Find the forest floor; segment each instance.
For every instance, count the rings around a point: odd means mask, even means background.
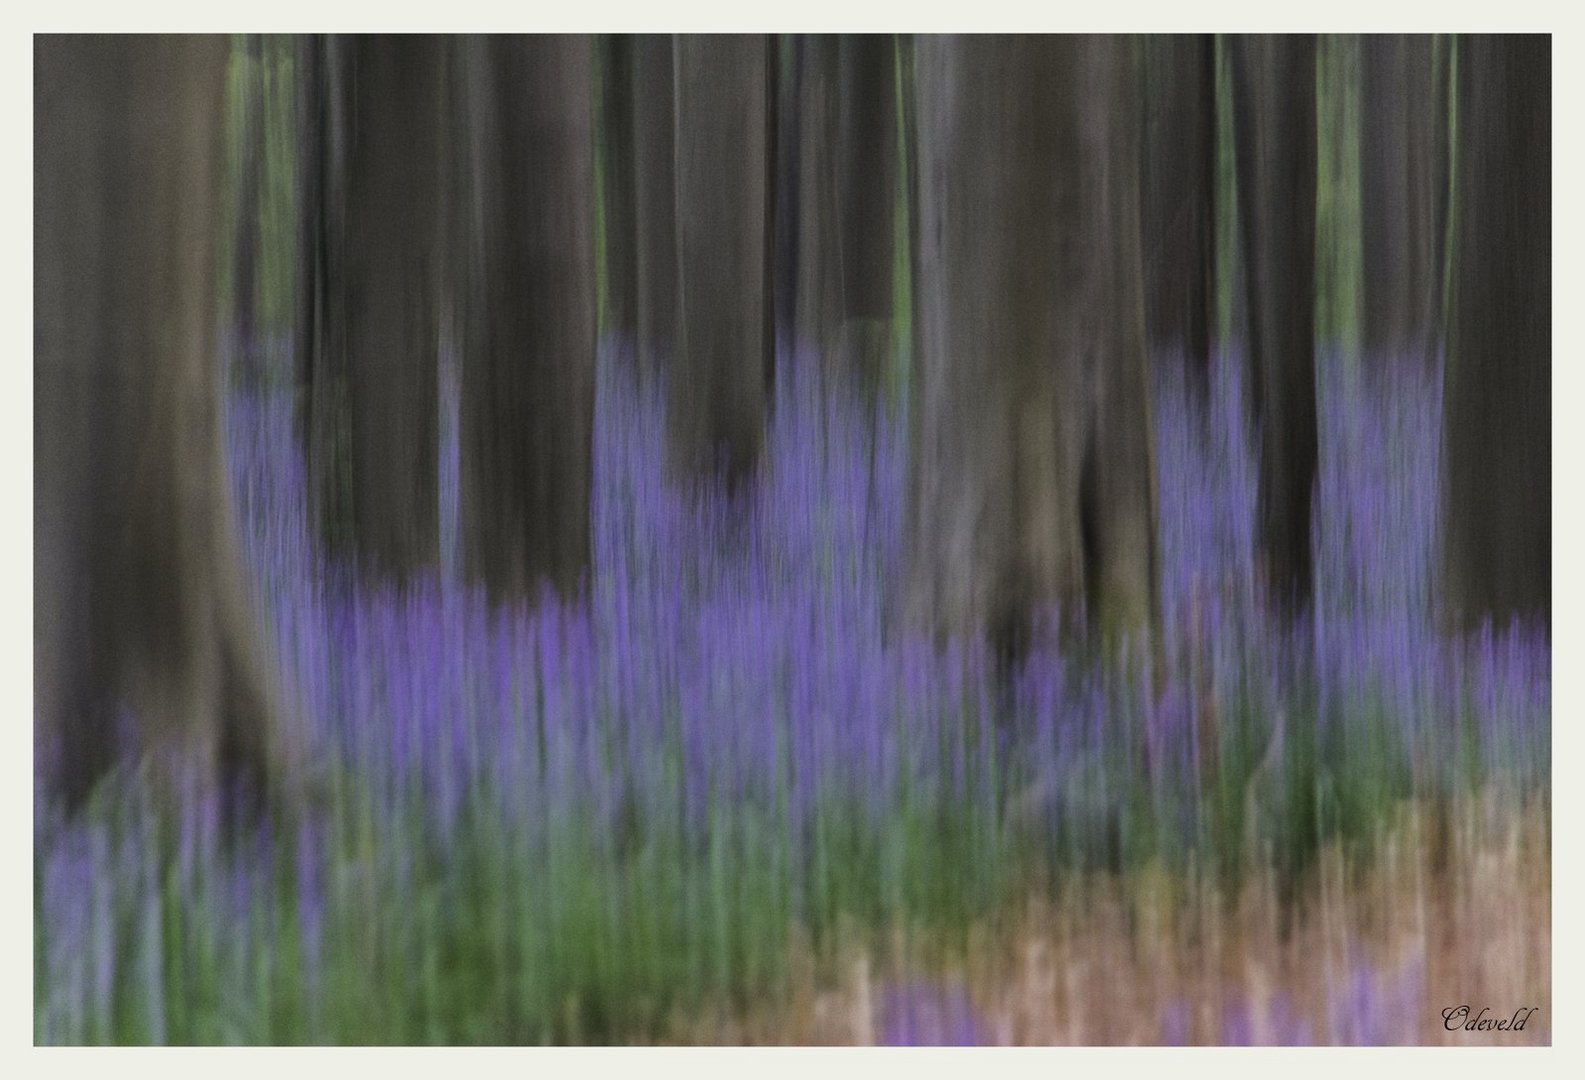
[[[1334,844],[1321,853],[1301,895],[1285,903],[1271,874],[1253,876],[1235,897],[1152,865],[1127,875],[1092,875],[1060,901],[1032,896],[1025,910],[993,926],[975,925],[951,942],[898,930],[884,950],[851,946],[818,973],[805,941],[796,948],[785,1002],[740,1016],[712,1012],[677,1023],[668,1040],[683,1044],[838,1045],[1550,1045],[1551,1037],[1550,828],[1539,799],[1518,814],[1478,801],[1458,810],[1435,837],[1427,809],[1405,804],[1375,858],[1359,865]],[[1495,1030],[1486,1020],[1512,1023],[1517,1015],[1523,1030]]]

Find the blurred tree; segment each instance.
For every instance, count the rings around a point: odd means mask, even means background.
[[[1438,130],[1448,122],[1445,102],[1437,99],[1432,38],[1427,35],[1364,35],[1361,40],[1360,161],[1361,243],[1363,286],[1361,345],[1374,356],[1431,355],[1439,337],[1442,245],[1438,227],[1438,190],[1446,187],[1445,158],[1438,156]]]
[[[256,383],[261,375],[258,335],[256,271],[259,257],[260,190],[264,155],[263,114],[264,77],[262,35],[242,34],[241,65],[241,119],[236,171],[235,234],[232,283],[233,330],[241,375],[245,380]]]
[[[280,708],[248,604],[229,497],[220,427],[220,370],[215,338],[217,241],[222,220],[224,90],[228,43],[224,36],[67,37],[35,38],[35,395],[34,570],[36,711],[49,791],[78,806],[122,750],[147,752],[169,782],[196,782],[210,791],[242,779],[257,793],[297,775],[301,740]],[[129,714],[131,731],[116,725]]]
[[[895,41],[891,35],[844,35],[839,43],[838,196],[840,232],[840,267],[843,303],[838,345],[846,366],[858,372],[861,383],[876,387],[893,346],[895,231],[898,165]]]
[[[318,177],[304,177],[302,268],[311,276],[299,301],[312,307],[298,314],[308,322],[308,459],[316,518],[322,537],[335,554],[353,559],[364,573],[399,582],[439,561],[439,524],[437,456],[441,176],[446,41],[425,35],[333,36],[319,45],[304,74],[318,84],[304,88],[313,129],[302,137]]]
[[[1250,35],[1230,38],[1237,174],[1248,305],[1249,404],[1259,443],[1258,526],[1267,586],[1276,608],[1294,614],[1307,605],[1312,592],[1311,505],[1318,451],[1315,387],[1315,232],[1317,163],[1315,38],[1310,35]]]
[[[793,43],[797,138],[796,172],[789,177],[795,193],[794,219],[797,227],[794,330],[796,339],[819,349],[828,372],[874,393],[892,342],[894,229],[897,170],[895,44],[889,35],[798,35]]]
[[[641,363],[671,357],[676,345],[678,310],[677,204],[674,172],[676,145],[674,54],[669,35],[639,35],[633,45],[633,100],[635,199],[636,325]]]
[[[775,71],[772,108],[774,131],[771,148],[773,177],[771,281],[773,304],[773,332],[778,346],[790,345],[796,336],[798,259],[799,177],[801,168],[800,35],[782,34],[774,38]]]
[[[1142,217],[1147,333],[1151,349],[1181,352],[1202,396],[1208,384],[1212,329],[1216,314],[1215,281],[1216,163],[1216,56],[1214,35],[1153,35],[1142,39],[1139,58],[1143,67]]]
[[[678,309],[675,182],[675,96],[672,41],[669,35],[613,35],[603,41],[601,83],[603,110],[601,138],[604,150],[605,234],[608,293],[607,325],[634,341],[639,369],[649,375],[674,352]]]
[[[674,38],[675,186],[679,297],[678,345],[670,373],[670,418],[673,466],[686,477],[722,475],[734,485],[754,469],[762,447],[765,412],[773,360],[770,286],[771,236],[771,46],[766,36],[682,35]]]
[[[326,145],[330,136],[324,37],[307,33],[293,38],[293,59],[295,90],[294,113],[297,152],[293,179],[295,212],[293,347],[294,385],[298,400],[295,415],[303,441],[307,446],[313,394],[314,357],[324,348],[322,320],[328,286],[325,240],[333,233],[326,214],[334,208],[325,203]]]
[[[796,232],[793,251],[792,304],[792,339],[800,344],[819,349],[827,363],[836,368],[837,335],[842,319],[843,296],[841,229],[837,172],[844,148],[838,145],[840,38],[833,34],[792,36],[790,54],[792,69],[790,93],[794,97],[796,153],[793,172],[784,179],[792,197],[791,223]]]
[[[921,37],[914,43],[918,146],[917,370],[909,518],[909,603],[913,621],[945,634],[988,632],[1002,656],[1018,656],[1038,606],[1057,602],[1071,612],[1082,600],[1106,641],[1153,624],[1158,608],[1155,483],[1145,345],[1133,80],[1125,41],[1118,37]]]
[[[601,35],[597,43],[600,97],[599,118],[604,225],[604,251],[606,286],[605,329],[616,331],[631,342],[637,336],[637,197],[635,108],[636,104],[634,60],[635,34]]]
[[[1548,36],[1471,35],[1458,37],[1456,76],[1457,109],[1455,194],[1448,353],[1444,409],[1446,523],[1444,549],[1448,611],[1461,626],[1538,615],[1550,623],[1551,127],[1551,42]]]
[[[1436,300],[1433,312],[1433,326],[1439,344],[1445,344],[1447,335],[1449,226],[1452,180],[1451,138],[1453,120],[1452,74],[1454,34],[1433,35],[1433,108],[1439,110],[1432,126],[1431,151],[1433,182],[1432,188],[1433,288]]]
[[[576,587],[589,562],[596,331],[594,237],[593,41],[585,35],[471,37],[460,44],[459,75],[464,104],[467,168],[459,198],[467,216],[459,238],[466,254],[457,292],[462,330],[460,439],[463,554],[468,573],[498,599],[528,595],[545,580],[567,593]]]

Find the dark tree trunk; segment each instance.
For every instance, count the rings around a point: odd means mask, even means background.
[[[653,371],[656,363],[667,363],[675,351],[679,300],[677,280],[678,267],[675,183],[675,90],[672,41],[668,35],[637,35],[632,44],[632,60],[635,269],[637,351],[642,371]]]
[[[1212,329],[1215,320],[1216,126],[1216,64],[1214,35],[1168,35],[1143,39],[1144,128],[1142,170],[1144,275],[1149,348],[1182,354],[1198,390],[1203,394],[1208,384]]]
[[[770,267],[769,42],[765,37],[682,35],[674,40],[678,270],[680,297],[677,355],[671,368],[670,401],[673,464],[684,478],[723,475],[734,485],[755,469],[761,449],[772,360],[768,276]]]
[[[466,198],[474,225],[467,240],[474,270],[465,280],[461,366],[462,542],[465,567],[498,600],[531,595],[545,581],[570,594],[589,565],[595,359],[593,47],[588,36],[487,37],[463,44],[470,187]]]
[[[1445,344],[1447,333],[1447,262],[1451,176],[1451,117],[1452,107],[1451,74],[1453,63],[1452,35],[1443,34],[1433,37],[1433,83],[1432,98],[1433,122],[1431,135],[1432,207],[1432,324],[1437,344]]]
[[[800,190],[802,112],[800,98],[802,55],[800,35],[778,35],[773,44],[777,61],[773,90],[774,94],[775,136],[771,144],[774,177],[772,265],[771,272],[773,324],[777,343],[789,345],[797,339]]]
[[[842,281],[840,352],[848,369],[855,371],[862,386],[877,387],[893,346],[893,263],[898,170],[895,47],[890,35],[844,35],[839,42],[838,186]]]
[[[897,169],[894,45],[887,36],[801,35],[794,44],[798,132],[796,186],[796,338],[820,351],[829,377],[874,391],[891,344],[893,227]]]
[[[831,367],[841,365],[835,354],[838,329],[842,319],[843,290],[841,226],[837,172],[842,149],[838,140],[839,104],[839,38],[835,35],[797,35],[793,42],[797,114],[797,172],[788,179],[795,185],[796,266],[794,313],[794,340],[803,346],[818,349]]]
[[[314,359],[325,347],[322,341],[324,302],[328,282],[324,264],[324,242],[329,233],[324,195],[326,157],[325,148],[329,137],[323,37],[306,33],[294,39],[295,128],[295,228],[293,326],[293,383],[298,405],[294,414],[306,446],[312,407]]]
[[[605,328],[633,341],[637,333],[638,276],[636,209],[637,182],[636,170],[634,36],[627,34],[604,35],[600,41],[600,75],[601,97],[600,140],[603,155],[604,235],[606,279]]]
[[[1154,481],[1139,245],[1138,173],[1126,43],[1117,37],[925,37],[915,43],[918,149],[918,359],[910,507],[910,601],[914,620],[946,635],[988,632],[1003,655],[1020,654],[1032,617],[1041,605],[1086,606],[1107,641],[1153,624],[1157,608]]]
[[[1474,36],[1458,38],[1456,168],[1450,325],[1444,419],[1446,486],[1445,562],[1448,612],[1459,625],[1471,628],[1490,617],[1502,628],[1510,618],[1539,616],[1550,624],[1551,441],[1550,411],[1551,291],[1551,42],[1547,36]]]
[[[300,743],[288,733],[249,610],[226,478],[220,423],[220,366],[215,335],[217,242],[222,220],[224,79],[228,44],[224,37],[39,37],[35,39],[35,463],[34,504],[35,706],[46,789],[79,806],[122,749],[149,753],[160,776],[214,791],[225,781],[246,780],[256,791],[294,775]],[[117,728],[122,715],[132,716],[131,730]]]
[[[333,38],[325,43],[322,75],[326,108],[320,120],[320,280],[309,287],[321,297],[313,321],[309,465],[320,532],[335,555],[351,557],[371,578],[399,582],[438,563],[438,393],[440,193],[445,41],[426,35]]]
[[[1436,344],[1440,266],[1436,236],[1436,126],[1446,118],[1435,103],[1432,39],[1425,35],[1363,35],[1361,42],[1360,186],[1363,295],[1360,342],[1368,353],[1377,357],[1412,355],[1423,360],[1430,356]]]
[[[1293,614],[1307,606],[1312,592],[1311,503],[1317,463],[1314,338],[1315,224],[1317,170],[1315,39],[1309,35],[1231,37],[1236,166],[1248,301],[1248,359],[1250,406],[1259,441],[1258,490],[1260,543],[1267,586],[1277,609]]]
[[[238,146],[232,300],[236,354],[242,376],[251,383],[259,382],[261,360],[257,337],[257,280],[261,177],[264,153],[262,96],[266,80],[263,73],[262,38],[255,33],[245,36],[242,88],[242,122]]]

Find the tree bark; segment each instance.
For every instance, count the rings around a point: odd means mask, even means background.
[[[898,169],[895,46],[890,35],[843,35],[839,45],[839,185],[843,295],[840,350],[848,367],[856,371],[861,385],[877,388],[894,343],[893,269]]]
[[[1472,35],[1458,38],[1456,168],[1450,332],[1445,395],[1445,565],[1448,612],[1457,624],[1471,629],[1489,617],[1501,628],[1511,617],[1539,617],[1550,625],[1551,435],[1550,417],[1551,285],[1551,42],[1547,36]]]
[[[797,103],[797,171],[791,178],[796,190],[796,258],[794,339],[802,346],[819,350],[825,367],[840,370],[836,339],[842,319],[843,291],[841,220],[839,205],[838,167],[843,148],[839,142],[839,36],[832,34],[795,36],[792,47]]]
[[[791,346],[798,337],[797,321],[799,254],[800,189],[802,112],[800,97],[801,83],[801,35],[785,34],[776,36],[772,46],[777,60],[773,91],[774,96],[775,134],[771,146],[775,181],[771,212],[773,217],[771,267],[772,304],[775,339],[779,347]]]
[[[891,38],[871,35],[807,35],[794,41],[798,135],[796,185],[796,338],[820,351],[828,379],[875,393],[891,346],[893,245],[897,168],[894,48]]]
[[[35,469],[34,504],[35,706],[47,791],[78,807],[122,751],[148,753],[161,777],[215,792],[226,782],[243,781],[258,794],[296,774],[302,743],[279,708],[248,605],[224,466],[214,276],[222,217],[224,81],[228,45],[225,37],[39,37],[35,39]]]
[[[1142,169],[1144,264],[1148,340],[1151,349],[1182,353],[1194,384],[1203,394],[1208,384],[1212,330],[1215,319],[1216,72],[1214,35],[1168,35],[1146,38],[1143,43],[1144,128]]]
[[[636,337],[638,326],[637,196],[635,111],[637,101],[634,64],[635,42],[633,34],[612,34],[600,38],[600,78],[601,96],[600,143],[603,155],[604,233],[606,280],[605,328],[630,341]]]
[[[328,279],[324,264],[324,242],[329,233],[324,195],[325,149],[328,139],[324,41],[320,35],[304,34],[293,39],[295,144],[297,153],[294,175],[295,216],[292,344],[293,381],[297,407],[294,413],[300,439],[307,448],[312,401],[314,358],[322,352],[323,312]]]
[[[257,279],[261,173],[263,168],[263,144],[262,99],[265,81],[262,69],[262,37],[257,34],[244,35],[242,94],[242,120],[237,159],[237,195],[235,207],[235,237],[232,302],[236,353],[243,379],[255,384],[259,383],[261,362],[257,338]]]
[[[1363,35],[1361,42],[1360,158],[1361,250],[1363,285],[1361,343],[1368,353],[1379,358],[1413,354],[1424,362],[1436,345],[1440,267],[1436,237],[1436,126],[1447,118],[1435,103],[1432,41],[1428,35]]]
[[[1453,35],[1444,34],[1433,37],[1433,76],[1432,107],[1434,112],[1431,136],[1432,204],[1432,258],[1433,324],[1438,344],[1445,345],[1447,334],[1447,308],[1448,240],[1452,170],[1451,151]]]
[[[655,372],[657,365],[668,364],[675,351],[679,298],[675,182],[675,90],[672,41],[668,35],[637,35],[632,45],[633,151],[637,354],[642,371]]]
[[[545,581],[570,594],[589,564],[595,362],[593,44],[587,36],[533,36],[473,38],[462,45],[471,187],[470,273],[465,282],[461,368],[462,538],[466,571],[497,600],[527,596]]]
[[[1044,605],[1060,605],[1068,616],[1084,605],[1106,641],[1153,624],[1156,616],[1155,488],[1145,350],[1135,139],[1126,44],[1115,37],[920,37],[915,43],[918,149],[918,358],[910,513],[909,599],[913,621],[944,635],[987,633],[1003,655],[1021,654],[1033,615]]]
[[[1267,588],[1275,608],[1293,615],[1307,606],[1312,592],[1311,505],[1317,462],[1314,338],[1315,224],[1317,169],[1315,40],[1309,35],[1231,37],[1236,165],[1248,303],[1249,402],[1260,449],[1258,469],[1259,534]]]
[[[418,35],[332,38],[323,45],[324,113],[321,118],[319,216],[318,310],[313,314],[312,392],[308,458],[319,530],[331,552],[354,561],[369,579],[401,583],[438,564],[438,364],[442,139],[445,42],[439,38]]]
[[[768,280],[770,266],[769,43],[766,37],[681,35],[674,39],[675,105],[675,187],[680,302],[677,351],[670,374],[670,415],[673,466],[684,479],[723,475],[734,486],[755,469],[760,454],[773,356]]]

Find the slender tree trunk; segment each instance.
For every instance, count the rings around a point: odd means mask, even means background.
[[[308,442],[308,419],[313,413],[312,398],[314,359],[326,347],[322,341],[324,304],[328,280],[324,266],[324,239],[329,235],[324,194],[326,157],[325,148],[328,140],[324,41],[320,35],[306,34],[294,38],[294,109],[296,157],[294,179],[295,209],[293,331],[293,380],[297,406],[294,416],[305,448]]]
[[[1295,614],[1308,604],[1312,592],[1311,507],[1317,460],[1314,341],[1315,223],[1317,162],[1315,41],[1312,35],[1231,37],[1235,135],[1241,226],[1248,293],[1249,402],[1261,449],[1258,470],[1259,533],[1267,585],[1277,609]]]
[[[793,44],[797,106],[797,171],[793,178],[796,194],[795,340],[803,346],[819,350],[827,367],[840,369],[836,339],[842,319],[843,282],[841,223],[837,172],[842,151],[838,137],[839,109],[839,40],[836,34],[796,35]]]
[[[802,112],[800,98],[802,55],[800,34],[777,35],[772,45],[777,60],[774,87],[775,138],[772,143],[773,171],[776,179],[772,210],[773,222],[772,268],[773,320],[777,343],[790,346],[797,338],[797,326],[800,190]]]
[[[1428,35],[1363,35],[1361,42],[1361,111],[1360,178],[1363,293],[1361,336],[1365,351],[1378,357],[1412,354],[1425,360],[1436,343],[1438,280],[1441,268],[1437,259],[1435,129],[1442,115],[1435,105],[1432,42]]]
[[[1452,104],[1451,75],[1453,64],[1453,36],[1444,34],[1433,37],[1433,84],[1432,99],[1433,121],[1430,140],[1432,217],[1432,324],[1437,344],[1445,345],[1447,334],[1447,262],[1451,175],[1451,120]]]
[[[35,489],[34,504],[35,704],[47,789],[73,806],[81,804],[121,751],[148,752],[162,777],[216,791],[224,780],[247,780],[257,791],[294,773],[301,745],[286,728],[248,606],[224,466],[214,285],[223,189],[223,103],[227,42],[223,37],[42,37],[35,38]]]
[[[1208,383],[1212,330],[1216,315],[1215,289],[1216,157],[1215,39],[1213,35],[1169,35],[1143,39],[1144,129],[1142,169],[1144,265],[1148,339],[1152,350],[1182,352],[1195,385],[1203,395]]]
[[[633,341],[638,331],[638,280],[635,161],[636,157],[634,36],[627,34],[604,35],[600,40],[600,77],[601,97],[600,142],[603,154],[604,234],[606,278],[605,328]]]
[[[570,594],[589,564],[595,359],[593,44],[587,36],[530,36],[474,38],[463,45],[473,230],[468,238],[474,272],[466,281],[461,368],[462,538],[465,567],[497,600],[529,595],[545,581]]]
[[[893,225],[897,170],[894,47],[890,37],[810,34],[794,40],[798,126],[796,189],[796,338],[819,350],[829,379],[875,392],[891,345]]]
[[[324,78],[327,108],[321,133],[321,283],[322,308],[315,314],[309,461],[320,532],[334,553],[352,558],[372,578],[400,582],[438,563],[438,393],[440,196],[445,44],[443,39],[422,35],[336,38],[326,43]]]
[[[258,383],[260,360],[257,336],[257,280],[261,174],[263,166],[262,98],[265,81],[263,74],[262,39],[259,34],[245,35],[242,87],[242,122],[238,149],[235,245],[233,265],[233,309],[235,341],[241,374],[252,383]]]
[[[896,185],[898,173],[895,46],[888,35],[844,35],[839,42],[838,186],[843,300],[839,347],[845,366],[856,373],[861,385],[877,390],[894,342],[893,280]]]
[[[1448,612],[1459,625],[1472,628],[1488,617],[1502,627],[1510,617],[1540,617],[1550,624],[1551,396],[1551,42],[1547,36],[1473,35],[1458,38],[1456,168],[1450,325],[1444,419],[1446,486],[1444,553]]]
[[[675,352],[679,298],[675,180],[676,131],[672,41],[668,35],[640,35],[634,38],[632,84],[634,149],[633,154],[637,348],[641,370],[654,371],[655,365],[668,363]]]
[[[910,513],[909,599],[915,620],[943,634],[988,633],[1004,654],[1020,654],[1033,615],[1044,604],[1061,604],[1070,614],[1084,602],[1107,638],[1152,624],[1157,606],[1154,479],[1145,355],[1137,179],[1126,43],[1117,37],[987,37],[919,38],[915,44],[918,145],[918,358]]]
[[[680,300],[677,353],[671,370],[670,399],[673,465],[686,478],[722,474],[734,485],[754,470],[761,450],[772,359],[767,280],[770,268],[769,43],[765,37],[681,35],[674,40],[676,144],[675,185]]]

